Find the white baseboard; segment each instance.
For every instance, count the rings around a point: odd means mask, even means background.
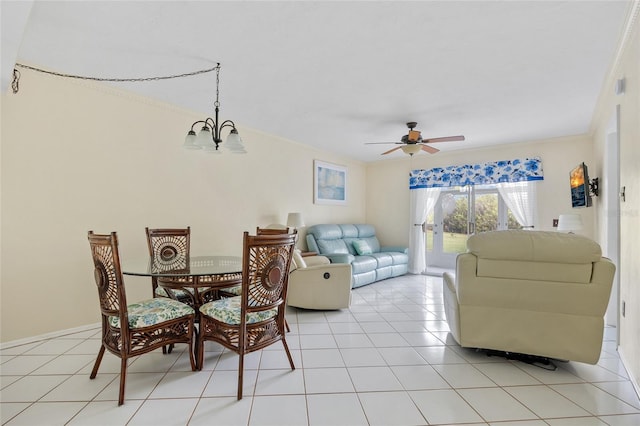
[[[89,330],[96,329],[97,332],[100,329],[101,325],[100,323],[96,323],[73,328],[44,334],[23,339],[0,343],[0,350],[14,347],[32,343],[40,341],[63,336]]]
[[[631,370],[626,366],[630,365],[626,360],[626,358],[624,352],[620,350],[620,346],[618,346],[618,354],[623,365],[627,373],[637,395],[640,397],[640,386],[633,375],[631,374]]]

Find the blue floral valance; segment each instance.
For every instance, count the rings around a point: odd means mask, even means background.
[[[502,182],[513,182],[543,180],[542,162],[539,157],[491,162],[479,164],[468,164],[456,166],[449,166],[444,168],[438,167],[427,170],[418,169],[410,171],[410,189],[437,187],[496,184]]]

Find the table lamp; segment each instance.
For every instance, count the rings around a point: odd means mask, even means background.
[[[572,231],[582,230],[583,226],[581,216],[578,214],[561,214],[559,217],[557,231],[566,231],[569,233],[573,233]]]
[[[288,213],[287,223],[286,223],[288,227],[297,228],[299,228],[305,226],[304,221],[302,217],[302,214],[298,212]]]
[[[302,227],[305,226],[304,221],[302,217],[302,214],[298,212],[293,212],[288,214],[287,220],[286,224],[289,229],[297,229]],[[296,235],[296,247],[297,245],[299,240],[299,236],[297,233]]]

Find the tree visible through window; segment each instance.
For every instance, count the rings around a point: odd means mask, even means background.
[[[498,197],[494,194],[484,194],[476,197],[475,210],[475,216],[476,232],[485,232],[498,229]],[[467,223],[468,211],[467,200],[463,198],[456,199],[455,208],[451,214],[444,216],[443,221],[443,228],[444,232],[459,234],[466,234],[467,230]],[[520,229],[520,225],[514,216],[511,210],[507,209],[507,229]]]
[[[442,219],[442,250],[446,253],[459,253],[466,251],[466,245],[468,221],[468,198],[461,196],[454,196],[444,192],[439,201],[443,212]],[[485,232],[500,229],[522,229],[511,210],[504,203],[496,190],[486,193],[477,194],[475,198],[475,232]],[[426,227],[425,244],[428,251],[433,250],[434,238],[434,213],[430,212],[426,220]],[[504,223],[505,219],[500,217],[500,209],[506,209],[506,224]]]

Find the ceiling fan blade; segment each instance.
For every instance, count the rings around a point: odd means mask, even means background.
[[[367,144],[403,144],[403,142],[375,142],[373,143],[364,143]]]
[[[455,136],[441,137],[435,138],[423,139],[422,142],[427,143],[441,142],[458,141],[464,141],[465,137],[461,135],[457,136]]]
[[[439,149],[432,147],[431,146],[422,144],[421,147],[422,150],[427,152],[431,154],[434,154],[440,151]]]
[[[397,146],[399,147],[396,147],[387,151],[382,153],[381,155],[385,155],[395,151],[402,148],[402,146]]]

